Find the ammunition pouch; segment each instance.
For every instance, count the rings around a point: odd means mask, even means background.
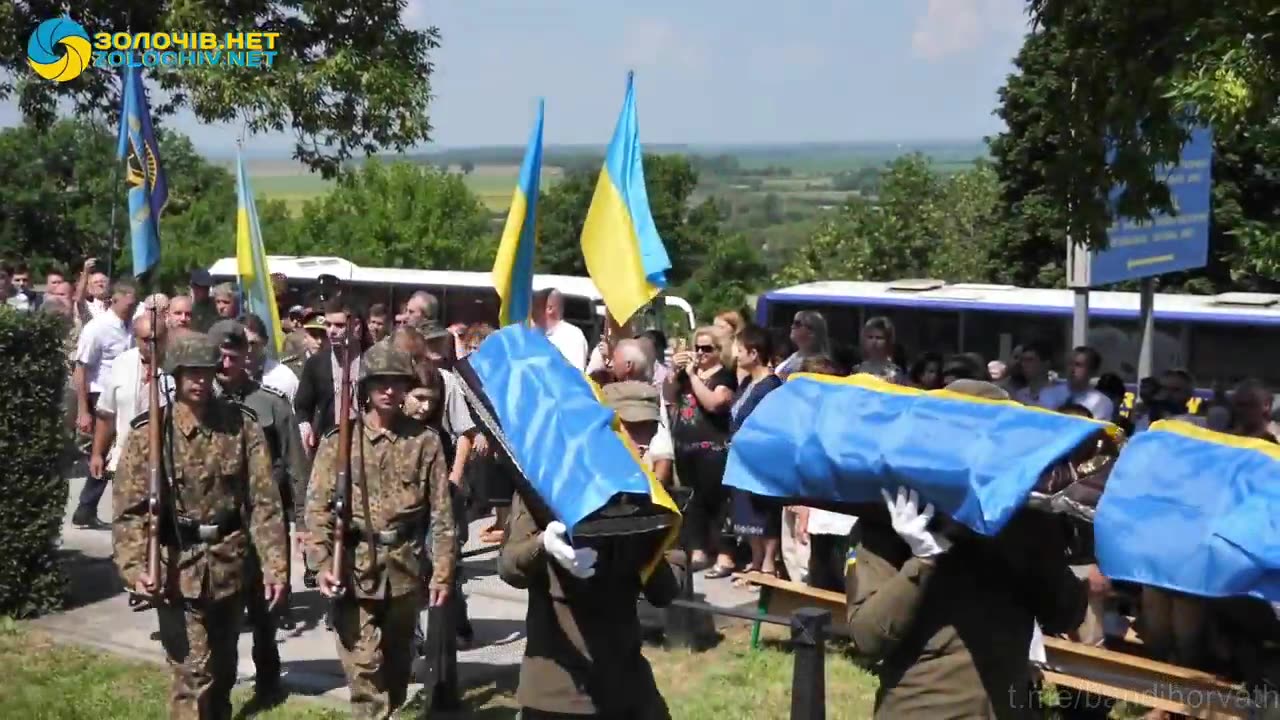
[[[171,547],[198,544],[216,544],[243,527],[243,521],[239,511],[229,510],[218,513],[213,523],[204,523],[199,520],[181,515],[172,515],[172,522],[162,522],[160,540],[162,545]]]
[[[347,545],[354,545],[361,542],[367,542],[386,547],[395,546],[414,539],[413,526],[406,524],[394,525],[381,531],[371,532],[360,525],[352,524],[347,535]]]

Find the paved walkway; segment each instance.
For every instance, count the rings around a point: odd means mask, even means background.
[[[61,546],[72,585],[72,601],[64,612],[36,620],[34,624],[62,639],[145,660],[164,662],[156,635],[155,613],[131,611],[111,559],[110,531],[77,529],[70,525],[70,516],[84,479],[72,479]],[[466,559],[464,588],[476,637],[471,648],[459,653],[459,680],[463,687],[485,684],[517,669],[524,650],[525,593],[503,583],[496,575],[494,551]],[[278,633],[286,686],[294,693],[324,697],[344,704],[348,699],[344,677],[336,656],[333,638],[323,625],[324,601],[317,591],[302,587],[300,563],[294,563],[292,603],[295,628]],[[737,607],[754,601],[754,595],[731,586],[728,580],[706,580],[699,575],[695,581],[697,594],[711,604]],[[247,630],[241,634],[239,670],[242,680],[252,678],[251,637]],[[489,520],[478,520],[471,526],[472,548],[479,546],[475,538]],[[111,517],[109,490],[98,513],[105,521]],[[419,688],[410,688],[410,698]]]

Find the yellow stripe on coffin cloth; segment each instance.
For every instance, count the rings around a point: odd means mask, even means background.
[[[975,383],[971,394],[954,390],[927,391],[896,385],[866,374],[847,377],[797,374],[763,400],[734,436],[725,476],[725,485],[783,502],[855,513],[880,504],[880,491],[904,485],[918,491],[942,513],[980,534],[993,536],[1039,489],[1051,496],[1063,490],[1054,480],[1077,477],[1072,471],[1094,455],[1099,439],[1109,448],[1124,436],[1111,424],[1014,403],[990,383]],[[1054,472],[1063,462],[1070,466],[1065,472]]]
[[[564,522],[575,545],[592,547],[601,553],[601,572],[639,572],[645,581],[679,533],[680,514],[670,496],[640,461],[636,448],[629,443],[613,411],[600,402],[600,392],[581,371],[571,366],[541,332],[513,324],[488,337],[478,350],[459,362],[457,368],[466,396],[481,425],[493,439],[501,461],[512,472],[517,489],[541,526],[554,519]]]

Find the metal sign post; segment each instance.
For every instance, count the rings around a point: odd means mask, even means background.
[[[1142,280],[1139,319],[1143,334],[1138,361],[1138,380],[1151,376],[1154,338],[1154,277],[1168,273],[1201,268],[1207,263],[1208,253],[1213,138],[1210,128],[1194,128],[1177,164],[1156,168],[1155,176],[1168,184],[1176,214],[1155,213],[1151,221],[1143,222],[1119,216],[1108,230],[1108,249],[1100,251],[1078,248],[1068,239],[1068,284],[1077,291],[1073,327],[1073,342],[1078,345],[1087,340],[1087,288],[1133,280]],[[1113,204],[1122,189],[1117,187],[1110,193]]]

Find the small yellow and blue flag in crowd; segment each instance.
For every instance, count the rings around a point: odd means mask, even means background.
[[[544,103],[539,101],[537,116],[528,144],[493,268],[492,275],[494,286],[501,299],[499,327],[526,323],[530,317],[532,304],[534,261],[536,246],[536,216],[542,160],[544,109]]]
[[[624,324],[666,286],[666,273],[671,267],[668,255],[653,221],[646,190],[634,89],[634,73],[628,73],[625,99],[586,218],[581,238],[581,244],[588,273],[599,290],[610,313],[618,324]]]
[[[284,339],[272,285],[252,191],[249,184],[242,153],[237,151],[237,270],[243,309],[247,313],[256,315],[263,320],[271,341],[267,345],[267,353],[277,359],[283,351]]]
[[[118,159],[125,161],[126,182],[131,234],[132,262],[134,277],[141,277],[150,271],[160,260],[159,218],[168,200],[167,180],[161,162],[150,116],[140,67],[132,67],[124,70],[122,104],[118,138]]]

